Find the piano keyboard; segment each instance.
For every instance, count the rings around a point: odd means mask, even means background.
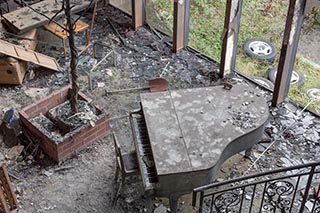
[[[133,136],[135,143],[141,174],[146,191],[154,189],[154,184],[158,182],[158,179],[154,161],[152,152],[146,124],[141,110],[140,112],[131,113],[130,116],[130,122],[133,134]]]

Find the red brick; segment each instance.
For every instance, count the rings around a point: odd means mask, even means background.
[[[66,149],[71,147],[72,145],[71,141],[69,140],[65,141],[63,141],[63,142],[57,145],[57,151],[60,152]]]
[[[26,114],[28,114],[36,110],[37,108],[37,104],[33,103],[34,104],[31,104],[28,106],[22,109]]]
[[[42,142],[45,143],[45,146],[55,151],[57,150],[57,145],[52,141],[46,137],[42,137]]]
[[[19,117],[23,119],[27,119],[29,117],[25,111],[21,110],[19,110],[18,114],[19,112]]]
[[[43,102],[47,102],[48,100],[48,96],[46,96],[36,101],[35,104],[38,105],[42,104]],[[49,96],[50,96],[50,95],[49,94]]]
[[[67,149],[62,152],[57,153],[57,155],[59,159],[62,158],[63,158],[71,154],[72,153],[72,149],[70,148]]]
[[[52,152],[45,150],[45,152],[48,156],[54,160],[54,161],[59,162],[57,154],[58,153]]]
[[[60,96],[63,100],[64,99],[68,96],[69,92],[69,91],[71,88],[69,85],[65,87],[63,87],[63,88],[59,90],[60,94]]]
[[[108,117],[104,116],[103,117],[97,120],[95,124],[98,125],[104,122],[107,122],[107,118]]]
[[[80,130],[82,131],[77,132],[72,135],[72,137],[70,137],[70,140],[73,140],[71,141],[76,140],[77,140],[81,139],[86,132],[87,132],[87,128],[83,128],[83,129]]]
[[[93,140],[87,141],[88,142],[84,143],[84,147],[82,148],[85,148],[89,146],[98,140],[97,139],[96,136]]]
[[[56,154],[56,146],[53,144],[52,143],[48,138],[44,137],[42,137],[39,143],[42,148],[44,149],[47,154],[51,154],[49,155],[51,156]]]
[[[31,119],[37,116],[37,114],[33,112],[31,113],[29,113],[29,119]]]
[[[80,137],[75,140],[74,139],[72,143],[71,146],[75,146],[76,144],[83,143],[83,137]]]
[[[75,131],[73,136],[67,138],[61,143],[57,144],[52,140],[41,133],[27,118],[37,115],[41,113],[45,114],[49,109],[54,107],[62,103],[66,100],[70,87],[71,86],[67,86],[58,91],[54,92],[46,98],[44,98],[38,101],[39,107],[33,104],[25,108],[30,111],[22,111],[18,113],[21,115],[21,122],[25,125],[27,130],[36,138],[41,138],[40,145],[46,153],[50,157],[57,162],[65,160],[94,142],[99,138],[103,137],[108,134],[108,131],[110,127],[109,115],[106,115],[98,120],[95,127],[88,126],[78,130],[79,132]],[[88,100],[92,100],[84,94],[79,92],[79,99]],[[100,109],[96,108],[98,112],[101,113]]]
[[[83,139],[84,138],[90,135],[91,135],[95,134],[98,130],[97,126],[95,126],[95,128],[90,127],[92,128],[88,128],[88,130],[86,131],[84,130],[82,134]]]
[[[63,151],[72,147],[72,141],[68,140],[70,141],[65,141],[59,144],[57,148],[58,153],[59,152],[63,152]]]
[[[99,131],[102,130],[106,131],[104,130],[108,130],[109,126],[108,123],[103,123],[97,126],[97,127]]]
[[[55,91],[51,93],[48,97],[48,99],[52,99],[52,97],[57,96],[59,97],[60,95],[60,91],[58,90],[59,91]]]
[[[84,139],[83,137],[83,142],[84,144],[88,144],[96,139],[96,134],[90,134],[92,135],[87,135]]]
[[[28,122],[27,118],[28,120],[28,117],[25,113],[21,111],[20,113],[19,111],[20,116],[19,116],[22,123],[23,124],[27,123]]]
[[[78,141],[72,145],[74,146],[71,147],[72,151],[72,152],[81,151],[79,150],[83,149],[85,144],[84,145],[83,140],[79,141],[81,140]]]
[[[37,109],[39,110],[34,111],[32,114],[33,116],[31,117],[35,117],[41,114],[46,114],[48,111],[48,107],[46,106],[42,107]]]
[[[107,135],[108,134],[108,130],[106,129],[102,129],[100,130],[96,133],[96,137],[99,138],[101,138]]]
[[[38,137],[40,136],[39,130],[29,122],[26,122],[25,125],[27,129],[27,131],[28,129],[30,133],[35,136]]]
[[[48,144],[42,143],[44,145],[42,146],[41,147],[46,150],[46,154],[51,155],[49,156],[53,156],[57,154],[57,153],[56,149],[49,146],[46,145]]]
[[[51,99],[51,103],[50,103],[48,108],[50,109],[62,103],[66,100],[65,98],[61,98],[59,94],[58,95],[52,96]]]
[[[38,107],[41,108],[47,106],[47,108],[50,104],[51,102],[51,98],[50,100],[47,96],[46,98],[44,98],[37,102]]]

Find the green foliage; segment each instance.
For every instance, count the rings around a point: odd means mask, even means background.
[[[309,13],[305,16],[305,25],[306,31],[307,33],[311,31],[316,25],[320,25],[320,7],[313,7]]]
[[[305,77],[305,82],[303,88],[293,87],[291,85],[288,96],[292,99],[303,105],[306,105],[310,100],[310,99],[307,95],[307,90],[313,87],[319,87],[320,85],[319,81],[320,77],[320,69],[317,69],[310,65],[306,63],[302,60],[302,56],[298,54],[297,57],[295,65],[296,69],[304,73]],[[320,114],[320,99],[319,101],[315,101],[312,105],[310,105],[309,109],[316,111]]]
[[[150,0],[147,2],[146,9],[146,16],[148,24],[160,30],[169,35],[172,35],[173,31],[173,13],[174,9],[173,6],[173,2],[170,0]]]
[[[200,51],[218,61],[220,60],[220,54],[222,45],[221,36],[222,31],[223,33],[224,21],[224,15],[225,11],[226,0],[196,0],[190,2],[190,22],[189,45],[192,47]]]

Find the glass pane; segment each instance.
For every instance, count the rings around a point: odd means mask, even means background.
[[[226,7],[226,0],[205,0],[201,1],[199,0],[190,1],[190,21],[189,40],[188,45],[219,62],[220,58],[222,43],[220,38],[223,30],[224,24],[224,19]]]
[[[129,14],[131,14],[131,0],[110,0],[110,4],[113,6],[118,8]]]
[[[300,104],[305,105],[310,104],[308,109],[312,110],[320,115],[320,46],[320,2],[316,7],[316,4],[312,5],[312,1],[308,1],[306,9],[306,15],[304,20],[303,27],[301,33],[296,57],[295,66],[296,75],[293,75],[291,79],[292,80],[292,84],[289,91],[289,97]]]
[[[173,15],[174,9],[173,0],[146,0],[146,20],[149,25],[153,27],[170,36],[172,36],[173,32]]]
[[[277,69],[278,62],[280,54],[280,49],[282,44],[289,1],[282,1],[284,0],[276,1],[254,0],[244,0],[242,9],[238,45],[238,51],[236,61],[236,70],[249,76],[253,76],[260,83],[272,89],[274,80],[273,74]]]

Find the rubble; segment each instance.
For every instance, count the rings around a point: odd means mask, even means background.
[[[19,145],[15,146],[9,149],[9,151],[5,154],[5,158],[8,160],[16,160],[22,152],[24,148],[24,146],[22,145]]]
[[[161,77],[169,81],[170,89],[190,88],[219,85],[223,84],[223,80],[219,79],[216,64],[186,50],[173,54],[165,36],[160,40],[153,32],[143,27],[134,32],[128,26],[130,19],[111,7],[107,8],[97,14],[97,23],[92,34],[92,42],[97,41],[114,46],[117,53],[116,62],[116,67],[111,67],[113,58],[108,59],[92,72],[92,84],[93,90],[89,92],[86,71],[90,70],[109,51],[102,47],[97,49],[97,55],[95,59],[90,53],[91,49],[78,62],[80,89],[93,98],[93,104],[97,104],[113,116],[122,116],[139,107],[139,93],[116,94],[105,96],[105,88],[115,89],[145,86],[150,78]],[[112,204],[113,196],[117,189],[113,180],[115,169],[115,163],[113,146],[110,138],[104,137],[94,144],[74,155],[74,157],[60,164],[55,164],[44,155],[35,144],[29,143],[17,145],[20,147],[24,146],[24,150],[19,153],[24,156],[21,161],[17,157],[21,148],[7,159],[6,155],[0,156],[0,160],[10,163],[9,172],[15,189],[20,192],[18,198],[22,208],[19,212],[42,212],[46,211],[61,212],[108,212]],[[282,104],[275,108],[270,106],[270,118],[265,127],[266,138],[255,146],[249,159],[244,158],[241,154],[237,155],[223,166],[218,180],[222,181],[230,177],[234,178],[244,173],[255,160],[259,158],[269,145],[274,144],[263,155],[252,169],[247,173],[254,173],[285,166],[290,166],[317,160],[320,156],[320,119],[308,112],[296,113],[300,110],[291,104]],[[1,85],[0,94],[1,111],[5,111],[12,107],[19,109],[33,103],[37,99],[68,84],[67,62],[69,57],[63,58],[60,50],[47,48],[46,51],[56,58],[62,68],[63,72],[49,74],[40,72],[30,79],[26,79],[23,86],[11,87]],[[142,193],[141,182],[126,184],[124,194],[118,199],[117,212],[143,212],[145,199],[141,197]],[[120,132],[121,139],[125,144],[127,150],[134,148],[131,142],[131,134],[128,119],[120,119],[111,123],[112,130]],[[233,115],[235,124],[250,129],[256,119],[244,111],[235,111]],[[47,123],[48,132],[55,138],[60,138],[62,134],[55,130],[54,124]],[[270,102],[272,96],[269,92],[261,90],[257,87],[255,91],[257,96],[263,96]],[[104,17],[107,13],[124,42],[116,35]],[[233,79],[238,83],[249,84],[246,80],[236,74]],[[158,213],[168,210],[156,199]],[[1,153],[6,153],[11,149],[5,147],[0,138]],[[189,213],[187,205],[183,203],[182,208]],[[83,39],[81,35],[76,41],[83,43]],[[243,103],[244,107],[251,103]],[[0,119],[4,114],[0,112]],[[44,119],[41,115],[37,119]]]
[[[37,100],[42,98],[49,94],[49,88],[29,88],[25,90],[24,93],[28,96],[34,100]]]

